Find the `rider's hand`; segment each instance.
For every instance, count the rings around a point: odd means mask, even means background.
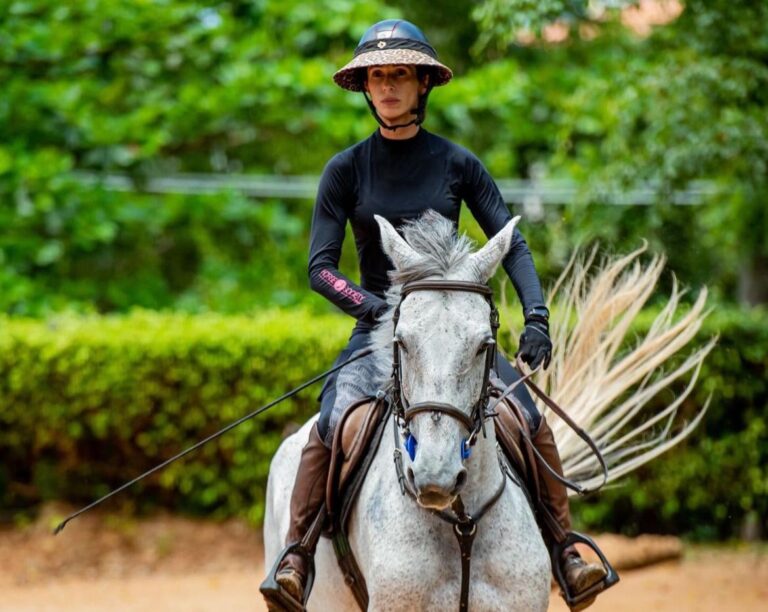
[[[553,346],[549,336],[549,328],[546,318],[537,317],[526,320],[525,328],[520,338],[518,356],[533,369],[537,367],[543,362],[544,370],[549,366]]]

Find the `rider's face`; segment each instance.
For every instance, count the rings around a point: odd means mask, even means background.
[[[418,81],[416,67],[409,65],[368,66],[365,87],[379,115],[387,124],[392,125],[407,123],[414,118],[410,111],[418,106],[419,95],[426,92],[426,83]]]

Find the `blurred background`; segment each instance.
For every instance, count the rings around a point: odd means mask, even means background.
[[[667,254],[668,271],[648,316],[637,322],[637,335],[649,326],[675,277],[695,295],[708,286],[711,312],[699,341],[720,336],[687,407],[691,414],[711,396],[709,415],[690,439],[612,489],[575,505],[578,525],[595,532],[676,534],[691,542],[759,541],[767,533],[768,501],[768,2],[751,0],[538,0],[449,0],[436,4],[377,0],[240,0],[204,1],[10,0],[0,5],[0,521],[9,530],[25,529],[51,502],[82,505],[329,366],[354,323],[309,291],[306,273],[308,235],[316,181],[329,157],[376,129],[362,97],[336,88],[330,76],[349,59],[361,34],[377,20],[399,17],[418,23],[456,78],[431,94],[426,128],[468,147],[483,160],[517,214],[545,284],[553,283],[576,248],[598,245],[603,253],[626,253],[648,242],[650,252]],[[236,517],[260,525],[269,460],[284,434],[316,410],[314,389],[240,428],[110,503],[126,517],[164,510],[222,520]],[[520,316],[510,287],[499,287],[510,295],[504,348],[514,353]],[[342,268],[356,276],[354,245],[347,240]],[[461,228],[482,240],[469,213]],[[657,400],[660,406],[680,391],[672,388]]]

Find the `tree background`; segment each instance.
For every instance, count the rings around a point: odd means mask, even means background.
[[[454,82],[431,93],[427,127],[477,152],[495,178],[547,178],[573,181],[579,188],[573,199],[544,207],[539,219],[525,220],[522,227],[545,283],[554,281],[575,247],[600,243],[607,252],[627,252],[647,240],[652,250],[667,253],[670,268],[693,293],[704,284],[713,291],[713,308],[738,328],[717,359],[726,375],[703,433],[675,459],[638,475],[646,499],[607,495],[608,502],[584,505],[583,520],[606,525],[629,503],[652,514],[635,523],[646,528],[676,529],[687,502],[670,507],[666,524],[653,505],[704,472],[712,474],[733,459],[735,448],[757,447],[757,455],[742,458],[760,470],[746,485],[753,497],[736,503],[738,517],[766,516],[756,494],[768,491],[764,386],[739,396],[738,379],[748,366],[759,376],[766,371],[766,352],[760,342],[768,299],[768,28],[768,2],[698,0],[649,2],[564,0],[447,0],[437,10],[422,3],[375,0],[256,0],[140,2],[13,0],[0,6],[0,311],[12,318],[30,317],[49,322],[64,313],[114,315],[140,308],[189,313],[251,314],[277,307],[321,314],[332,309],[307,289],[305,260],[312,200],[250,199],[234,189],[211,195],[151,194],[144,189],[149,178],[184,173],[318,175],[329,157],[375,130],[362,98],[335,87],[330,75],[348,59],[364,29],[381,18],[402,17],[420,24],[444,61],[455,69]],[[122,193],[79,179],[80,172],[127,174],[134,189]],[[675,205],[675,192],[705,180],[715,189],[695,206]],[[639,185],[652,190],[649,205],[619,205],[623,194]],[[704,444],[720,444],[717,466],[699,465]],[[734,535],[739,527],[724,528],[730,505],[722,521],[701,537]],[[355,275],[354,248],[345,248],[343,268]],[[482,233],[465,213],[461,227],[479,238]],[[675,463],[693,471],[687,481]]]
[[[525,229],[545,277],[554,275],[575,245],[599,240],[617,251],[636,247],[643,238],[669,255],[671,268],[690,286],[708,284],[725,302],[766,303],[768,269],[766,202],[768,174],[768,44],[766,3],[686,1],[678,18],[641,36],[623,24],[617,3],[495,1],[442,3],[438,16],[419,3],[344,0],[320,6],[300,1],[114,3],[98,0],[64,3],[34,0],[7,4],[0,11],[0,144],[0,308],[8,313],[39,315],[68,309],[124,312],[134,306],[231,311],[307,301],[304,264],[310,201],[253,201],[231,192],[208,197],[142,195],[145,178],[182,172],[318,175],[328,157],[374,130],[361,98],[338,89],[329,77],[348,57],[365,28],[380,18],[402,16],[422,24],[457,76],[450,86],[432,92],[428,127],[475,150],[496,178],[528,178],[533,170],[549,178],[572,179],[580,186],[579,198],[548,208],[543,219]],[[81,185],[71,177],[74,170],[129,173],[138,191],[123,195]],[[712,181],[718,191],[697,207],[672,206],[671,193],[698,179]],[[630,186],[650,185],[655,193],[651,206],[611,206]],[[561,42],[547,42],[547,23],[559,26]]]

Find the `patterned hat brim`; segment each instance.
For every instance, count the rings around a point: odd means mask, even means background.
[[[346,90],[358,92],[363,90],[362,81],[359,75],[359,71],[370,66],[393,65],[419,65],[432,66],[436,68],[436,76],[433,86],[440,86],[449,82],[453,75],[449,68],[425,53],[411,49],[385,49],[381,50],[375,50],[359,54],[333,75],[335,83]]]

